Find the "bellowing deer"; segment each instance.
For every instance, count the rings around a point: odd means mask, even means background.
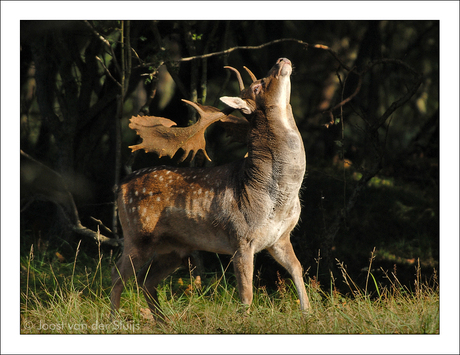
[[[295,122],[290,104],[290,77],[292,70],[291,62],[285,58],[280,58],[264,78],[259,80],[247,69],[254,82],[245,90],[239,73],[235,68],[240,85],[241,92],[239,97],[222,97],[221,101],[234,110],[238,110],[249,120],[248,153],[245,158],[222,166],[202,168],[176,168],[164,166],[139,170],[131,174],[120,184],[118,198],[119,216],[124,234],[124,252],[112,272],[113,287],[111,296],[112,308],[114,312],[118,309],[124,282],[136,271],[140,270],[138,278],[153,316],[162,318],[156,287],[160,282],[182,264],[192,251],[199,250],[232,255],[241,303],[250,306],[253,296],[252,286],[254,254],[265,249],[284,267],[289,271],[296,286],[302,310],[308,310],[310,306],[303,279],[302,268],[294,252],[290,239],[290,233],[298,222],[301,210],[299,195],[305,172],[306,161],[303,143]],[[202,119],[213,121],[226,117],[226,112],[210,107],[189,103],[197,109]]]

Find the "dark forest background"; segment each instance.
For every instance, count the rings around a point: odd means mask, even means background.
[[[439,21],[21,21],[20,44],[20,146],[24,153],[58,173],[73,199],[82,225],[95,232],[98,228],[109,238],[123,237],[115,215],[113,186],[131,170],[161,164],[176,164],[178,157],[158,159],[154,154],[139,153],[133,156],[128,146],[138,143],[137,135],[127,125],[132,115],[147,114],[166,117],[183,126],[193,123],[196,117],[180,99],[185,99],[223,108],[218,97],[238,94],[237,81],[222,67],[229,65],[241,70],[245,65],[258,77],[263,77],[279,57],[288,57],[293,63],[291,106],[303,138],[308,159],[308,171],[302,192],[303,209],[301,220],[292,235],[295,250],[309,277],[329,286],[330,270],[335,275],[337,259],[346,264],[352,278],[358,282],[365,281],[371,253],[375,247],[374,273],[384,282],[382,269],[394,272],[410,287],[419,261],[425,277],[431,278],[439,263]],[[92,238],[69,228],[69,218],[59,204],[62,198],[40,198],[21,176],[21,254],[28,254],[31,246],[52,258],[73,258],[79,239],[86,254],[97,256],[97,246]],[[207,132],[207,151],[215,166],[244,156],[245,146],[228,140],[224,128],[211,126]],[[265,253],[257,255],[255,270],[260,283],[269,284],[285,271]],[[202,253],[205,272],[220,272],[220,263],[226,264],[226,256]],[[121,248],[108,242],[103,247],[104,253],[116,256]],[[195,160],[181,165],[203,164],[203,158]],[[266,44],[277,39],[297,39],[284,41]],[[202,56],[228,50],[225,54]],[[113,233],[103,229],[102,224],[110,228]]]

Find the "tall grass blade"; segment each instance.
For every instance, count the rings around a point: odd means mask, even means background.
[[[365,296],[367,296],[368,282],[371,271],[372,263],[375,258],[375,252],[376,248],[374,246],[372,253],[371,251],[371,255],[368,270],[366,279],[365,288]]]

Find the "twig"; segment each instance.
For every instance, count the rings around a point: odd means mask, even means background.
[[[162,64],[166,65],[168,71],[181,93],[183,97],[191,98],[188,91],[183,83],[180,79],[175,70],[173,70],[172,63],[179,62],[182,60],[178,60],[170,59],[172,60],[162,61],[160,65],[157,63],[145,63],[142,65],[137,66],[140,67],[148,67],[153,66],[157,68],[155,71],[156,73]],[[152,27],[155,40],[160,48],[164,49],[164,43],[158,28],[156,20],[154,21]]]
[[[88,20],[87,20],[82,21],[86,24],[93,33],[94,34],[107,46],[110,51],[111,54],[115,65],[118,71],[121,72],[120,68],[117,61],[116,56],[111,45],[109,41],[96,31],[93,26],[92,26]]]
[[[113,77],[109,70],[105,65],[101,59],[97,55],[95,58],[100,62],[106,73],[120,88],[122,86],[120,82]]]
[[[421,85],[423,76],[406,63],[397,59],[393,59],[383,58],[374,61],[369,64],[359,75],[363,75],[370,70],[376,65],[383,64],[395,64],[403,67],[414,75],[416,76],[416,81],[408,91],[399,99],[393,102],[390,106],[374,123],[370,129],[376,130],[382,126],[393,112],[406,103],[416,92]]]
[[[414,84],[411,89],[406,92],[400,99],[392,103],[391,105],[382,115],[376,122],[374,125],[374,129],[380,128],[393,113],[395,111],[400,107],[404,105],[416,92],[420,86],[422,82],[422,76],[420,75],[418,79]]]
[[[134,48],[130,47],[131,51],[133,52],[135,56],[138,60],[140,64],[143,64],[144,63],[142,59],[140,58],[138,54]]]
[[[102,221],[91,216],[89,218],[93,221],[95,222],[106,231],[110,233],[113,233],[108,227],[104,225]]]
[[[361,88],[362,81],[362,77],[358,74],[359,75],[359,79],[358,84],[355,90],[350,96],[343,100],[332,108],[323,112],[324,113],[328,113],[331,119],[329,123],[328,123],[324,125],[328,128],[329,126],[334,124],[333,116],[332,111],[334,111],[339,108],[343,107],[346,103],[350,102],[359,92]]]
[[[327,128],[334,123],[332,111],[336,110],[344,105],[357,95],[361,88],[362,80],[362,76],[372,69],[375,65],[391,63],[402,66],[416,76],[416,81],[408,91],[399,99],[393,102],[390,106],[374,123],[371,128],[371,130],[375,130],[381,127],[391,115],[395,111],[402,106],[415,94],[422,82],[422,75],[416,71],[406,63],[400,60],[396,59],[381,58],[372,62],[359,73],[353,67],[350,71],[358,75],[359,81],[354,93],[330,109],[322,112],[330,115],[330,119],[329,123],[325,124]],[[330,53],[334,53],[331,50]],[[344,65],[344,68],[348,69]]]
[[[328,51],[339,63],[343,68],[350,72],[354,70],[354,68],[350,68],[340,60],[340,59],[334,51],[327,46],[320,44],[316,44],[311,46],[314,48],[321,49]],[[307,43],[304,44],[308,45]]]

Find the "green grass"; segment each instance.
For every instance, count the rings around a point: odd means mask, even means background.
[[[421,270],[416,268],[415,290],[411,291],[400,284],[396,276],[384,270],[385,277],[390,281],[391,287],[383,287],[372,273],[368,273],[366,290],[355,285],[342,263],[337,265],[343,276],[343,280],[331,279],[330,285],[319,286],[314,277],[308,280],[307,289],[313,310],[305,315],[300,311],[294,285],[291,280],[278,278],[276,290],[270,291],[263,287],[254,288],[254,300],[248,315],[240,303],[233,276],[223,266],[221,275],[209,275],[201,284],[187,271],[176,273],[166,279],[159,288],[159,295],[163,310],[169,321],[157,324],[151,317],[142,293],[133,280],[128,282],[122,296],[120,315],[111,321],[110,314],[110,270],[113,264],[113,259],[101,255],[97,260],[76,254],[73,260],[48,259],[34,254],[32,248],[29,256],[21,258],[21,334],[140,334],[144,333],[153,334],[439,334],[439,294],[437,280],[432,280],[430,284],[421,284]],[[345,295],[337,292],[335,285],[338,281],[348,284],[350,292]]]

